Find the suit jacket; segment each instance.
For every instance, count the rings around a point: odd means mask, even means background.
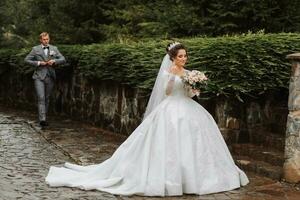
[[[25,61],[27,63],[32,65],[36,67],[36,68],[32,77],[33,79],[37,79],[44,80],[47,74],[54,79],[56,79],[55,68],[54,70],[53,66],[47,65],[40,65],[39,67],[38,62],[41,61],[47,61],[51,59],[55,60],[55,64],[54,65],[64,64],[66,62],[64,57],[59,51],[57,47],[52,45],[47,45],[49,46],[48,55],[49,56],[45,55],[44,50],[41,45],[36,45],[38,46],[33,47],[30,53],[26,56]]]

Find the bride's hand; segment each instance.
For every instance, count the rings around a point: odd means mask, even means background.
[[[192,93],[197,96],[201,95],[200,94],[200,90],[196,89],[192,89]]]

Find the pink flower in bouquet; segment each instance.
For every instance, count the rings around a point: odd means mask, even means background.
[[[201,72],[197,70],[193,70],[191,71],[187,71],[183,77],[182,78],[184,83],[189,86],[193,89],[198,89],[202,88],[207,85],[207,81],[208,79],[203,72]]]

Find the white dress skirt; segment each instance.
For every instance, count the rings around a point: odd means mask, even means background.
[[[144,120],[132,133],[128,138],[114,153],[111,158],[99,164],[83,166],[67,163],[62,167],[51,166],[45,181],[52,187],[68,186],[66,187],[77,187],[84,190],[91,190],[95,189],[113,194],[120,195],[167,196],[178,196],[184,193],[189,194],[198,194],[200,195],[225,191],[232,190],[240,187],[246,185],[249,181],[245,173],[236,166],[224,140],[212,116],[199,104],[187,96],[180,77],[176,76],[171,94],[163,100]]]

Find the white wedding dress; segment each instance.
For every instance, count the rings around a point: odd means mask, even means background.
[[[88,166],[82,166],[66,163],[64,167],[56,167],[52,166],[49,171],[46,181],[49,185],[55,187],[60,186],[77,187],[86,190],[90,190],[94,189],[118,195],[132,195],[134,194],[148,196],[176,196],[185,193],[199,195],[226,191],[241,187],[249,182],[247,176],[235,164],[220,132],[212,116],[200,105],[189,97],[187,92],[184,88],[180,77],[175,75],[171,76],[167,71],[165,73],[166,78],[173,77],[172,93],[159,104],[144,120],[133,132],[128,138],[115,152],[112,157],[102,163]]]

